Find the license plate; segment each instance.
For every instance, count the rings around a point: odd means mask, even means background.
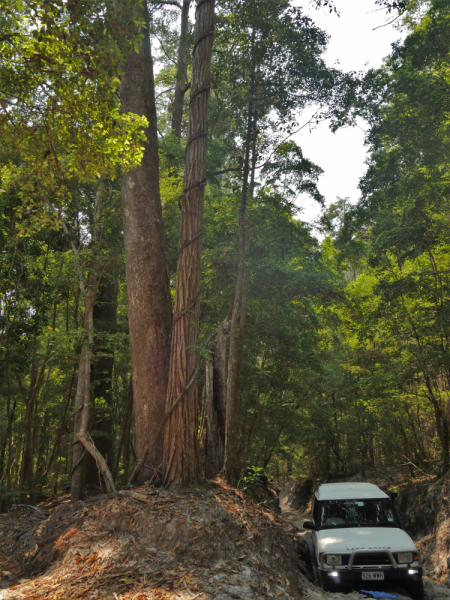
[[[362,572],[362,580],[384,580],[384,572],[380,571],[382,572]]]

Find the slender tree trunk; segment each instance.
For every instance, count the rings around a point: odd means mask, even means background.
[[[9,373],[9,369],[6,367],[7,394],[7,403],[8,425],[7,429],[8,449],[8,457],[6,467],[6,473],[7,491],[10,491],[11,487],[11,477],[12,455],[12,427],[16,405],[16,400],[15,400],[11,409],[11,390]]]
[[[225,439],[226,407],[226,356],[228,325],[228,317],[218,326],[215,351],[213,359],[207,361],[207,377],[206,382],[207,412],[206,468],[205,466],[206,477],[215,478],[222,470],[224,463]]]
[[[95,353],[99,356],[94,359],[93,377],[94,411],[91,436],[97,449],[105,458],[111,471],[114,465],[113,448],[113,426],[112,413],[113,409],[112,384],[114,361],[114,354],[102,338],[102,334],[112,333],[116,332],[117,318],[117,308],[118,282],[117,277],[101,282],[98,295],[93,310],[94,325],[96,333],[96,346]],[[85,464],[85,483],[94,485],[98,483],[98,467],[92,455],[87,454]]]
[[[149,451],[147,462],[156,467],[163,462],[163,434],[159,426],[164,417],[170,354],[171,322],[171,305],[159,184],[159,169],[157,127],[152,58],[148,33],[148,14],[145,2],[142,6],[136,1],[136,16],[142,16],[139,11],[143,10],[147,28],[139,54],[133,50],[127,58],[121,85],[122,111],[145,116],[149,123],[146,133],[145,151],[141,165],[131,171],[122,174],[122,201],[130,341],[134,403],[136,440],[138,461]],[[139,472],[138,481],[143,482],[154,472],[144,467]],[[129,18],[133,28],[133,19]]]
[[[70,406],[77,366],[75,366],[72,375],[71,381],[68,389],[67,398],[66,404],[62,421],[54,444],[53,449],[48,460],[47,466],[44,471],[42,475],[39,477],[38,482],[43,481],[49,472],[51,467],[54,460],[58,455],[58,451],[60,447],[63,436],[66,429],[67,424],[68,420],[67,414]]]
[[[8,474],[7,467],[5,464],[6,449],[7,447],[9,436],[10,416],[11,402],[11,398],[9,382],[9,377],[8,368],[6,368],[7,393],[6,406],[6,412],[7,426],[2,444],[0,460],[0,484],[2,484]]]
[[[245,145],[245,155],[243,173],[243,184],[239,217],[239,239],[238,268],[233,309],[231,318],[229,356],[228,364],[227,401],[225,459],[224,471],[225,477],[230,484],[235,484],[239,476],[239,467],[237,459],[237,436],[239,407],[238,402],[237,374],[238,340],[238,326],[242,299],[245,265],[245,217],[249,184],[250,160],[251,143],[253,138],[254,120],[253,108],[254,104],[254,95],[256,64],[254,64],[251,76],[246,138]],[[253,30],[252,41],[253,48],[255,34]]]
[[[7,430],[4,437],[2,441],[0,456],[0,484],[3,483],[6,474],[5,465],[5,460],[7,441],[8,441]],[[7,419],[9,419],[9,416],[7,412]]]
[[[442,427],[442,451],[443,455],[442,466],[442,474],[445,475],[449,471],[450,465],[450,455],[449,457],[450,449],[450,439],[449,424],[447,419],[444,415]]]
[[[5,457],[7,441],[7,431],[5,431],[5,435],[3,439],[2,439],[0,455],[0,484],[3,482],[5,474],[4,470],[5,464]],[[0,396],[0,414],[1,416],[2,404],[3,396]],[[9,417],[9,407],[6,410],[6,421]],[[0,315],[1,317],[1,310]]]
[[[254,440],[256,434],[257,426],[260,420],[260,415],[257,409],[256,409],[250,424],[247,436],[246,447],[245,456],[244,454],[245,459],[245,463],[249,463],[250,455]]]
[[[403,403],[405,409],[408,416],[408,420],[416,442],[414,448],[416,456],[416,462],[420,463],[425,460],[425,461],[429,461],[428,455],[426,451],[422,435],[418,434],[414,419],[414,415],[412,415],[410,411],[406,402]]]
[[[32,440],[33,448],[33,454],[35,458],[35,470],[32,481],[31,495],[35,499],[35,489],[36,481],[39,477],[39,474],[45,454],[45,450],[48,445],[48,438],[43,431],[42,423],[37,417],[34,421]],[[52,365],[47,370],[45,381],[40,390],[40,394],[36,394],[34,412],[36,415],[39,411],[43,412],[45,409],[46,394],[48,383],[50,379],[52,371]],[[37,456],[36,455],[36,448],[38,447]],[[38,434],[40,442],[38,445]],[[55,323],[53,326],[53,331],[55,328]]]
[[[166,423],[164,450],[164,467],[165,485],[170,488],[185,487],[196,483],[198,478],[197,416],[197,386],[198,356],[191,348],[198,345],[198,322],[200,302],[204,191],[206,183],[206,158],[208,125],[210,77],[214,23],[214,0],[201,1],[197,5],[190,105],[180,235],[171,357],[166,409],[166,413],[170,413]]]
[[[236,409],[238,415],[241,401],[241,379],[243,364],[243,355],[245,331],[246,311],[246,306],[247,296],[245,288],[246,277],[245,260],[245,256],[247,256],[250,249],[250,242],[251,240],[249,232],[244,230],[244,259],[242,281],[241,303],[239,323],[239,332],[237,352],[235,383]],[[255,185],[255,178],[257,158],[256,147],[256,137],[257,121],[254,117],[252,127],[251,157],[252,156],[250,171],[250,183],[248,193],[250,200],[253,200]]]
[[[131,421],[127,421],[127,426],[124,432],[123,453],[123,466],[125,479],[128,478],[130,467],[130,459],[131,437]],[[132,413],[132,408],[131,406],[130,420]]]
[[[177,69],[176,84],[173,103],[172,124],[172,134],[181,139],[181,132],[183,112],[184,98],[188,89],[187,80],[187,61],[189,46],[188,34],[189,32],[189,11],[191,0],[183,0],[181,18],[180,37],[178,49],[177,64]]]
[[[78,437],[79,432],[87,431],[89,416],[90,393],[91,345],[93,338],[93,310],[95,295],[90,288],[90,293],[85,298],[84,331],[78,373],[77,389],[75,399],[74,412],[72,464],[71,483],[71,500],[74,502],[82,499],[84,484],[83,461],[85,450]]]
[[[33,468],[30,464],[33,461],[31,437],[32,433],[32,418],[34,399],[34,389],[36,384],[37,372],[36,364],[37,342],[37,334],[34,337],[32,363],[30,373],[30,386],[27,394],[21,383],[20,377],[18,376],[18,382],[20,386],[22,395],[24,398],[26,407],[25,414],[25,429],[24,434],[22,459],[20,472],[19,487],[20,492],[22,492],[27,481],[30,481],[30,476],[32,477]]]
[[[330,454],[330,446],[328,436],[326,436],[325,439],[325,451],[324,449],[325,457],[325,469],[327,474],[330,473],[331,469]]]
[[[84,327],[78,374],[77,390],[75,400],[75,410],[73,436],[73,445],[71,483],[71,500],[74,502],[82,499],[84,484],[83,458],[86,451],[93,455],[103,474],[106,486],[109,493],[115,491],[114,483],[108,466],[102,455],[98,451],[93,442],[88,442],[86,436],[88,432],[91,397],[91,356],[94,339],[94,306],[100,281],[101,274],[98,263],[99,246],[102,236],[100,221],[103,202],[104,186],[100,180],[95,196],[93,223],[91,234],[92,257],[89,266],[89,271],[86,284],[84,280],[78,251],[70,237],[65,222],[61,220],[62,227],[71,244],[72,249],[79,276],[79,285],[84,301]]]
[[[47,363],[51,353],[52,345],[47,348],[45,356],[38,375],[35,372],[32,377],[29,391],[29,395],[26,407],[25,423],[24,446],[22,458],[22,463],[19,486],[21,493],[26,485],[27,486],[32,500],[34,500],[34,463],[33,432],[32,424],[34,404],[43,379]],[[36,344],[33,359],[34,366],[36,361]],[[33,366],[31,370],[37,370]]]
[[[199,426],[197,432],[197,436],[199,444],[201,445],[207,417],[207,406],[206,387],[204,384],[201,396],[200,403],[201,408],[200,411],[200,419]],[[206,369],[206,363],[205,366]]]
[[[123,425],[122,434],[117,452],[116,461],[113,473],[114,480],[116,480],[118,472],[121,453],[123,448],[123,463],[125,476],[127,475],[129,462],[129,442],[133,403],[133,396],[132,379],[130,376],[129,387],[127,397],[127,402],[125,415],[125,419]]]
[[[436,398],[433,388],[432,380],[429,374],[427,363],[423,355],[422,344],[422,340],[418,330],[406,306],[405,300],[402,295],[402,303],[404,308],[414,337],[417,343],[419,354],[422,364],[422,371],[427,389],[430,402],[434,408],[437,432],[442,445],[442,474],[446,473],[450,467],[450,429],[447,417],[442,408],[438,398]]]
[[[212,479],[220,472],[219,463],[219,453],[221,449],[221,440],[219,434],[217,407],[215,402],[213,380],[213,360],[208,358],[205,362],[205,375],[206,381],[205,386],[207,418],[207,434],[205,446],[205,477]]]
[[[434,409],[437,433],[441,443],[442,451],[442,462],[441,471],[442,475],[448,472],[450,465],[450,432],[449,423],[446,415],[442,408],[439,400],[436,396],[434,392],[431,378],[430,378],[427,370],[423,369],[423,372],[430,402]],[[416,339],[419,337],[416,333]]]

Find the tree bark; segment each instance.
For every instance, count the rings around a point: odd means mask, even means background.
[[[214,0],[200,0],[197,6],[191,92],[181,219],[179,252],[177,270],[176,292],[166,413],[172,410],[172,404],[179,402],[166,421],[164,449],[164,485],[169,488],[185,487],[196,483],[198,478],[197,411],[197,394],[196,373],[198,369],[198,357],[194,349],[198,342],[198,327],[200,300],[204,194],[206,182],[206,160],[211,62],[214,27]]]
[[[143,9],[147,30],[138,54],[133,50],[127,58],[121,85],[122,111],[145,116],[148,121],[144,154],[141,166],[122,174],[122,201],[130,342],[135,417],[136,449],[139,461],[150,446],[148,460],[150,464],[157,466],[162,463],[163,449],[163,432],[157,433],[159,424],[164,417],[169,365],[172,316],[159,183],[159,166],[156,113],[152,59],[148,29],[148,17],[146,2],[141,6],[136,2],[136,13]],[[139,471],[138,482],[144,482],[153,472],[144,467]]]
[[[94,413],[91,436],[94,443],[99,452],[104,456],[110,470],[112,470],[114,464],[113,449],[113,429],[112,412],[113,408],[112,387],[112,382],[114,362],[114,355],[102,337],[103,333],[115,333],[117,321],[117,309],[118,281],[116,277],[100,283],[99,292],[93,310],[94,327],[96,332],[96,347],[95,352],[98,356],[94,359],[93,372]],[[94,458],[88,453],[85,463],[85,483],[94,485],[98,483],[98,468]],[[97,399],[103,400],[99,403]]]
[[[181,139],[181,133],[183,112],[184,98],[188,89],[187,82],[187,60],[189,44],[188,35],[189,31],[189,11],[191,0],[183,0],[181,19],[180,36],[177,59],[177,68],[176,83],[173,103],[172,124],[172,134]]]

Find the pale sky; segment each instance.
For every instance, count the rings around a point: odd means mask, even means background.
[[[383,58],[390,53],[392,43],[402,37],[402,33],[390,25],[374,30],[393,18],[392,12],[390,18],[385,10],[380,11],[374,0],[334,0],[341,17],[324,9],[307,8],[306,0],[301,1],[304,10],[320,28],[324,30],[331,36],[325,58],[328,65],[336,66],[344,71],[360,71],[381,66]],[[333,134],[326,123],[321,123],[310,133],[307,127],[294,139],[302,148],[305,156],[320,166],[325,171],[319,181],[319,189],[326,199],[327,204],[334,202],[337,197],[343,198],[348,197],[351,203],[355,203],[359,196],[358,181],[365,171],[366,149],[364,145],[364,131],[358,127],[342,129]],[[312,223],[320,214],[320,207],[310,199],[300,201],[303,208],[302,219]],[[361,120],[361,127],[366,130],[366,124]]]

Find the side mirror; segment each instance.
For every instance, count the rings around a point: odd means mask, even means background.
[[[316,530],[316,528],[315,524],[311,521],[305,521],[303,524],[303,528],[306,529],[312,530]]]

